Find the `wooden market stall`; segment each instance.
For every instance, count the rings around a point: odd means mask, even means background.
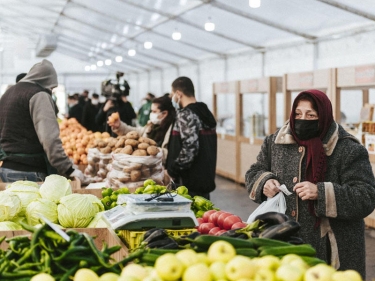
[[[218,141],[216,173],[227,178],[229,178],[237,182],[238,168],[237,164],[239,157],[238,152],[239,154],[237,139],[239,132],[238,120],[239,110],[237,110],[239,107],[239,81],[233,81],[229,82],[218,82],[213,84],[213,113],[218,122]],[[226,130],[223,124],[226,119],[230,119],[234,122],[232,130]],[[228,112],[234,113],[234,115],[227,115]],[[229,108],[231,104],[233,108]]]
[[[277,93],[282,94],[282,77],[265,77],[257,79],[240,80],[239,101],[239,114],[238,119],[239,135],[237,139],[238,145],[238,156],[237,181],[241,183],[245,183],[245,175],[251,164],[255,162],[264,138],[267,135],[275,132],[277,125],[277,99],[276,97]],[[257,99],[259,102],[254,104]]]

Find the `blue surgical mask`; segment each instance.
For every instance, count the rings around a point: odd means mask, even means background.
[[[179,97],[177,103],[174,98],[175,96],[174,94],[171,100],[173,106],[176,110],[180,109],[180,104],[179,106],[180,99]]]

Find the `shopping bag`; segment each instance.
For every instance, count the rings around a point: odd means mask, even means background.
[[[256,217],[261,214],[269,212],[274,212],[285,213],[286,209],[286,203],[285,199],[284,194],[283,192],[278,192],[275,196],[271,198],[267,198],[267,200],[261,203],[250,215],[247,221],[247,223],[249,223],[253,222]]]

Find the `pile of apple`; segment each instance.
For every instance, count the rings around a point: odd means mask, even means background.
[[[209,210],[204,213],[202,217],[197,219],[199,224],[197,231],[202,234],[216,235],[220,235],[225,232],[232,229],[243,228],[247,226],[247,224],[243,222],[240,217],[229,212],[213,210]]]
[[[302,258],[294,254],[289,254],[282,257],[270,256],[251,258],[236,254],[235,248],[230,243],[220,240],[213,243],[209,248],[207,253],[197,253],[191,249],[185,249],[175,253],[167,253],[160,256],[156,261],[154,267],[144,266],[134,263],[129,264],[124,267],[120,275],[109,273],[104,280],[103,276],[98,277],[92,270],[86,269],[80,269],[74,277],[73,281],[86,281],[90,280],[95,281],[107,280],[118,281],[187,281],[295,281],[317,281],[321,280],[332,281],[341,281],[345,280],[356,281],[361,281],[362,279],[359,273],[353,270],[337,271],[332,267],[326,264],[320,264],[310,267],[307,264]]]

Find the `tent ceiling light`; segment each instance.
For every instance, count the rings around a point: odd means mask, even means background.
[[[91,69],[92,68],[88,65],[87,66],[86,65],[84,69],[86,70],[84,71],[90,71]]]
[[[144,48],[147,49],[151,49],[153,45],[152,42],[148,41],[144,42]]]
[[[93,63],[90,67],[91,70],[96,70],[97,68],[98,67],[94,64]]]
[[[107,47],[107,42],[106,44],[105,42],[101,44],[101,47],[104,49],[108,48]]]
[[[128,51],[128,55],[131,56],[135,56],[136,54],[136,50],[134,49],[129,49]]]
[[[205,24],[205,30],[210,32],[215,30],[215,25],[211,20],[211,18],[208,18],[208,20]]]
[[[176,30],[172,33],[172,39],[178,41],[176,40],[180,40],[182,36],[180,32]]]
[[[116,56],[115,60],[117,61],[115,62],[122,62],[123,59],[122,56]]]
[[[101,67],[102,66],[104,65],[103,60],[102,62],[101,60],[97,62],[97,66]]]
[[[105,61],[105,65],[111,65],[112,63],[111,59],[106,59]]]
[[[249,0],[249,6],[252,8],[259,8],[261,4],[261,0]]]

